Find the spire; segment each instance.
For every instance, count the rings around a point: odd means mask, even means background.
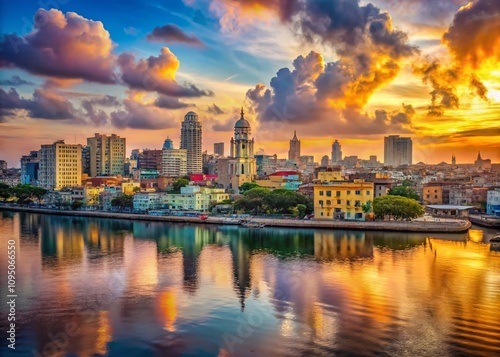
[[[478,160],[482,160],[481,157],[480,151],[478,151],[477,161]]]
[[[292,140],[298,140],[296,134],[296,130],[294,130],[294,136]]]
[[[244,116],[244,110],[242,106],[241,111],[240,115],[241,113],[241,117],[243,120]]]

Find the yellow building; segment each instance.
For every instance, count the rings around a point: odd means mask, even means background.
[[[140,190],[140,183],[138,182],[122,182],[121,186],[123,194],[130,195],[134,194],[137,190]]]
[[[323,182],[321,183],[325,182],[344,181],[345,179],[343,173],[340,171],[321,171],[319,172],[318,173],[318,181]]]
[[[422,198],[423,203],[426,205],[439,205],[443,204],[443,187],[440,185],[434,185],[430,184],[432,185],[427,185],[423,187]]]
[[[336,219],[359,220],[365,220],[365,215],[361,206],[369,201],[373,202],[374,186],[373,182],[364,182],[364,180],[355,180],[348,182],[331,182],[314,185],[314,216],[315,220],[331,220]]]

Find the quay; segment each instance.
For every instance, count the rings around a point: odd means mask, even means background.
[[[291,219],[259,218],[255,217],[251,221],[263,224],[267,227],[313,228],[356,230],[411,232],[438,233],[459,233],[466,232],[471,226],[471,222],[463,220],[427,221],[323,221]],[[177,223],[212,224],[223,225],[227,217],[209,217],[203,221],[198,217],[170,216],[157,216],[141,214],[109,212],[93,211],[81,211],[57,210],[11,206],[4,206],[0,205],[0,211],[14,211],[77,217],[85,217],[132,220],[141,221],[151,221]]]

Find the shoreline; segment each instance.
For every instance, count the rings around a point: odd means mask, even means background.
[[[252,218],[252,221],[263,224],[267,227],[310,228],[354,230],[389,231],[403,232],[438,233],[460,233],[467,232],[472,224],[470,221],[459,220],[451,222],[438,222],[410,221],[406,222],[386,221],[376,221],[372,222],[362,221],[325,221],[263,218]],[[9,207],[0,205],[0,211],[7,211],[37,213],[64,216],[118,219],[123,219],[137,221],[148,221],[178,223],[213,224],[220,225],[224,225],[223,220],[228,219],[225,217],[210,217],[206,220],[202,221],[197,217],[163,216],[156,216],[128,213],[105,212],[95,211],[76,211],[56,210],[22,207]]]

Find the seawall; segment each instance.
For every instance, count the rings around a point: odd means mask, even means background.
[[[460,233],[465,232],[471,227],[471,222],[459,220],[449,222],[411,221],[407,222],[385,221],[366,222],[360,221],[326,221],[283,219],[254,218],[252,221],[264,224],[268,227],[312,228],[340,229],[351,230],[391,231],[406,232],[449,233]],[[114,219],[121,219],[143,221],[153,221],[179,223],[214,224],[224,225],[225,217],[209,217],[207,220],[203,221],[196,217],[162,216],[154,216],[125,213],[84,211],[54,210],[0,205],[0,210],[7,211],[15,211],[65,216],[105,218]]]

